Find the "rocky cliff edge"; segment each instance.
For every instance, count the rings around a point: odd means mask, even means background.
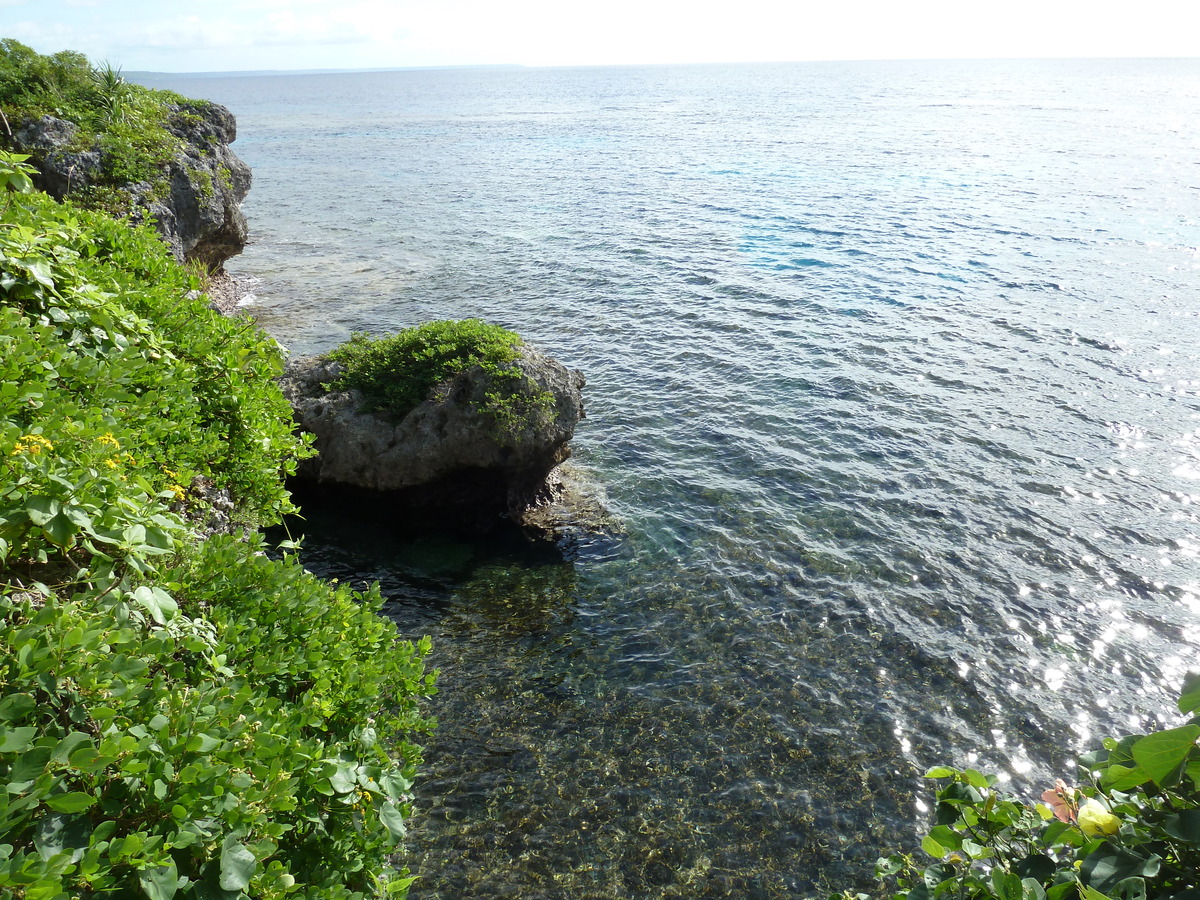
[[[199,262],[210,272],[219,271],[227,259],[242,252],[247,240],[247,223],[240,206],[251,186],[251,169],[228,147],[236,138],[236,120],[224,106],[201,101],[188,101],[169,104],[166,127],[179,142],[177,151],[154,180],[120,184],[116,187],[128,196],[130,216],[134,221],[152,221],[179,260]],[[28,155],[40,174],[34,179],[38,187],[60,200],[74,194],[83,194],[111,168],[100,143],[79,147],[79,129],[74,123],[50,116],[14,125],[11,142],[16,151]]]

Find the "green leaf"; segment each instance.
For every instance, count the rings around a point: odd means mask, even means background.
[[[187,751],[192,752],[208,753],[220,746],[222,742],[220,739],[206,733],[202,733],[191,738],[188,742],[186,746]]]
[[[967,783],[976,788],[984,789],[988,787],[993,783],[994,779],[974,769],[967,769],[962,773]]]
[[[84,509],[77,506],[69,506],[63,509],[63,514],[75,525],[85,530],[90,531],[95,527],[92,518]]]
[[[396,800],[411,789],[413,784],[412,780],[406,777],[400,772],[390,772],[384,774],[379,778],[379,782],[385,794],[391,799]],[[945,846],[953,846],[952,844],[948,844],[935,833],[934,837]]]
[[[20,720],[36,709],[37,703],[31,695],[24,693],[13,693],[0,700],[0,722],[12,722]]]
[[[42,525],[42,531],[46,538],[56,546],[63,548],[69,547],[79,529],[66,514],[60,513]]]
[[[51,274],[51,270],[47,260],[38,258],[26,261],[24,267],[35,280],[48,287],[54,287],[54,282]]]
[[[352,763],[342,762],[337,762],[335,771],[330,777],[330,784],[336,792],[343,794],[351,792],[356,788],[358,783],[356,767]]]
[[[876,862],[875,866],[876,878],[882,878],[894,875],[905,867],[904,857],[897,855],[893,855],[888,857],[879,857]]]
[[[83,732],[72,732],[56,744],[53,753],[53,759],[58,762],[66,762],[74,751],[85,745],[91,745],[91,737]]]
[[[1079,767],[1088,771],[1095,771],[1105,765],[1109,760],[1109,750],[1100,748],[1090,751],[1083,754],[1078,757],[1078,763]]]
[[[931,836],[926,835],[921,842],[921,849],[930,856],[935,858],[940,859],[946,855],[946,848]]]
[[[936,779],[950,777],[956,774],[954,769],[943,766],[936,766],[928,770],[924,775],[925,778]]]
[[[389,801],[385,801],[379,808],[379,818],[389,832],[394,841],[398,841],[403,838],[407,830],[402,813],[396,806]]]
[[[962,843],[962,852],[971,859],[983,859],[992,856],[991,851],[987,846],[965,837]]]
[[[53,497],[39,495],[27,497],[25,508],[26,513],[33,524],[41,527],[61,512],[61,502]]]
[[[1105,745],[1109,750],[1109,765],[1133,766],[1132,746],[1145,735],[1128,735],[1121,738],[1119,742],[1114,742],[1110,739],[1106,739]],[[1108,746],[1111,741],[1112,746]]]
[[[37,732],[37,728],[33,726],[4,729],[0,728],[0,752],[7,753],[20,753],[25,751],[30,747]]]
[[[1101,782],[1105,787],[1112,790],[1125,791],[1142,784],[1150,780],[1150,774],[1140,767],[1129,767],[1122,765],[1111,765],[1102,775]]]
[[[1188,673],[1184,679],[1178,704],[1179,711],[1184,714],[1200,712],[1200,671]]]
[[[47,806],[56,811],[66,813],[80,812],[87,809],[98,801],[87,793],[75,791],[51,796],[45,801]]]
[[[220,861],[220,887],[225,890],[245,890],[249,885],[258,865],[256,858],[238,839],[236,835],[229,835],[223,840]]]
[[[124,654],[116,654],[109,665],[111,673],[125,679],[132,679],[146,671],[149,666],[145,660]],[[142,733],[141,737],[146,737]],[[133,733],[133,729],[129,730]]]
[[[69,760],[70,766],[86,774],[94,774],[104,769],[116,761],[118,757],[110,755],[103,755],[92,747],[84,747],[72,753]]]
[[[32,181],[29,176],[22,172],[16,172],[14,173],[7,173],[0,177],[0,182],[3,182],[7,190],[17,193],[27,194],[34,192],[34,186]]]
[[[1013,871],[1024,881],[1030,879],[1039,882],[1046,881],[1053,877],[1055,870],[1055,862],[1048,857],[1040,853],[1035,852],[1015,862],[1012,866]]]
[[[1001,900],[1022,900],[1023,890],[1021,880],[1016,874],[997,867],[991,871],[991,880],[997,896]]]
[[[1174,839],[1195,846],[1200,846],[1200,809],[1189,809],[1167,816],[1163,823],[1163,830]]]
[[[947,850],[961,850],[963,842],[962,835],[946,825],[939,825],[932,828],[929,833],[929,836],[940,845]]]
[[[1128,878],[1152,878],[1159,870],[1162,860],[1157,854],[1145,857],[1124,848],[1117,847],[1107,842],[1103,843],[1083,860],[1080,870],[1081,881],[1085,885],[1089,885],[1101,892],[1112,893],[1118,884]]]
[[[71,852],[71,862],[77,862],[88,848],[92,832],[91,825],[86,817],[70,816],[59,813],[51,813],[42,818],[34,832],[34,845],[42,860],[46,862],[62,852]]]
[[[135,601],[145,608],[157,624],[164,625],[178,614],[178,606],[176,602],[167,592],[156,586],[141,586],[134,590],[132,595]]]
[[[150,900],[172,900],[176,893],[179,885],[178,873],[175,863],[172,861],[166,865],[145,869],[139,873],[139,880],[143,889]]]
[[[32,781],[43,774],[51,759],[52,753],[51,748],[47,746],[37,746],[22,752],[13,763],[9,776],[12,782],[20,783]]]
[[[1163,785],[1182,765],[1196,744],[1196,740],[1200,735],[1200,726],[1188,725],[1177,728],[1151,734],[1136,742],[1132,749],[1134,759],[1156,784]]]
[[[1120,882],[1111,892],[1120,900],[1146,900],[1146,886],[1145,879],[1138,877],[1133,877]],[[1172,900],[1184,900],[1177,893]]]
[[[1069,823],[1055,820],[1048,824],[1043,832],[1042,840],[1045,845],[1050,847],[1054,846],[1061,836],[1072,834],[1078,834],[1073,825]]]

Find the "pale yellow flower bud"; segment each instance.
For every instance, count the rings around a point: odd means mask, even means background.
[[[1107,809],[1102,803],[1095,799],[1089,799],[1081,805],[1077,815],[1077,821],[1080,828],[1088,837],[1109,836],[1116,834],[1120,826],[1120,820]]]

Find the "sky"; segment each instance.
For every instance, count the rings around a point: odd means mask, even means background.
[[[43,53],[71,49],[130,71],[191,72],[279,69],[341,69],[506,64],[540,66],[825,60],[961,58],[1200,56],[1200,0],[605,0],[214,0],[0,0],[0,37],[14,38]]]

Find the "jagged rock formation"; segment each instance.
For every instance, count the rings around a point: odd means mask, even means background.
[[[477,365],[463,372],[396,423],[378,414],[362,412],[363,397],[359,391],[331,391],[328,386],[337,376],[336,365],[321,357],[293,358],[280,381],[284,395],[291,402],[298,427],[316,436],[317,457],[302,462],[297,476],[338,490],[384,492],[396,503],[397,514],[415,512],[423,520],[487,531],[505,517],[520,523],[526,512],[551,499],[546,477],[571,454],[568,443],[583,414],[581,391],[585,377],[526,345],[514,365],[521,372],[520,389],[532,399],[547,391],[553,402],[539,407],[514,427],[503,425],[483,409],[485,394],[494,387],[493,378]]]
[[[198,261],[211,272],[219,271],[227,259],[243,251],[247,238],[247,222],[239,207],[251,187],[251,170],[228,146],[236,139],[236,120],[227,108],[198,100],[171,104],[167,128],[180,142],[180,151],[168,163],[162,178],[121,185],[119,189],[128,192],[133,220],[151,219],[179,260]],[[59,199],[81,192],[100,179],[105,167],[105,151],[98,145],[78,148],[78,127],[71,122],[49,116],[15,126],[10,140],[15,150],[30,155],[30,162],[38,168],[37,186]]]

